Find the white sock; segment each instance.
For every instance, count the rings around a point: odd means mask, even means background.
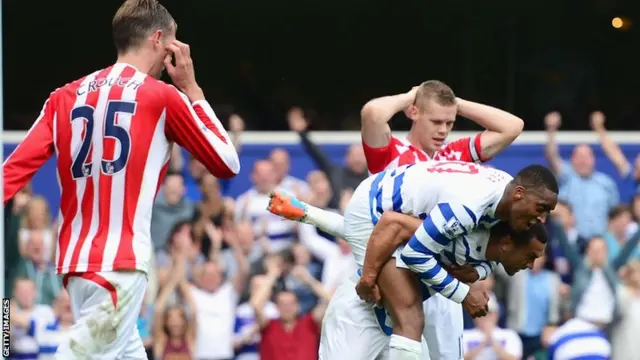
[[[422,343],[411,339],[394,334],[391,337],[389,345],[389,360],[421,360],[422,350]]]
[[[307,204],[307,215],[304,222],[315,226],[332,235],[342,238],[344,238],[344,217],[337,213],[321,209]]]

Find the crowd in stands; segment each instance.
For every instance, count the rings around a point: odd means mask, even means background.
[[[302,111],[294,108],[288,114],[291,131],[298,132],[301,144],[317,167],[302,180],[289,175],[289,156],[286,150],[276,148],[250,168],[253,187],[235,199],[225,197],[225,184],[206,172],[203,165],[175,150],[168,173],[155,201],[151,226],[155,263],[137,325],[150,359],[165,360],[255,360],[316,360],[321,324],[328,300],[342,278],[357,269],[347,243],[309,225],[284,221],[266,212],[269,192],[282,188],[317,207],[341,213],[358,183],[368,176],[363,150],[358,143],[349,148],[343,164],[333,163],[307,135],[307,122]],[[545,154],[561,185],[560,202],[547,221],[551,241],[546,256],[537,260],[533,268],[509,277],[500,270],[482,283],[490,293],[489,316],[466,321],[463,342],[466,359],[545,359],[549,353],[571,352],[576,343],[566,341],[567,337],[582,337],[579,345],[593,347],[595,352],[610,346],[615,360],[640,360],[640,230],[640,194],[636,189],[640,173],[640,158],[626,159],[616,144],[608,137],[602,113],[591,115],[591,126],[598,135],[604,151],[629,188],[619,188],[610,176],[595,170],[593,149],[586,145],[575,146],[570,159],[560,158],[554,138],[561,121],[559,113],[550,113],[545,120],[549,136]],[[12,355],[17,359],[51,359],[57,343],[73,322],[69,299],[53,266],[56,247],[55,222],[45,200],[27,188],[18,193],[6,208],[5,246],[8,275],[5,293],[12,297]],[[232,115],[230,127],[239,150],[241,146],[238,134],[244,130],[242,119]]]

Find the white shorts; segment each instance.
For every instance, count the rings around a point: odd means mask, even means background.
[[[463,317],[461,304],[452,301],[429,289],[431,296],[424,302],[423,307],[425,314],[425,326],[423,330],[423,335],[427,342],[430,354],[432,359],[453,360],[458,360],[462,358],[462,347]],[[371,177],[361,183],[355,191],[345,210],[345,239],[350,245],[356,261],[361,267],[364,263],[364,259],[369,238],[374,228],[373,217],[369,202],[371,185],[376,177]],[[404,246],[400,246],[393,255],[396,259],[396,267],[408,269],[399,256]],[[386,323],[392,327],[392,322],[387,318]],[[355,289],[351,289],[358,299]]]
[[[389,343],[391,331],[391,320],[388,314],[381,312],[382,308],[375,311],[373,305],[362,301],[358,296],[354,288],[360,276],[354,274],[345,278],[336,290],[329,304],[323,320],[319,352],[319,360],[340,360],[345,358],[344,354],[348,354],[350,360],[385,360],[389,358]],[[422,341],[422,360],[430,360],[428,346],[423,336]],[[383,332],[380,323],[386,324],[387,333]]]
[[[143,360],[147,358],[136,324],[139,316],[147,284],[147,275],[139,271],[123,272],[76,273],[65,275],[63,281],[69,294],[75,322],[71,328],[69,336],[58,348],[55,360]]]
[[[427,339],[428,349],[431,359],[450,360],[463,360],[462,335],[464,330],[462,305],[436,293],[423,303],[423,307],[425,314],[425,326],[423,330],[423,337]]]
[[[323,319],[319,351],[319,360],[341,360],[347,358],[351,360],[361,360],[388,359],[389,336],[382,331],[373,309],[373,305],[362,301],[358,296],[355,290],[358,278],[356,274],[352,274],[343,280],[334,293],[329,303]]]

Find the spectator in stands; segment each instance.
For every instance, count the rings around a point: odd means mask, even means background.
[[[589,242],[584,260],[577,250],[572,247],[559,225],[554,222],[552,226],[552,230],[566,253],[574,270],[574,277],[572,289],[572,313],[581,319],[603,327],[612,323],[617,314],[616,303],[617,271],[626,264],[640,239],[640,232],[636,233],[624,246],[613,261],[608,261],[606,244],[602,238],[596,237]]]
[[[188,281],[192,281],[193,269],[197,266],[205,263],[205,258],[202,254],[199,247],[199,242],[194,239],[192,235],[192,227],[190,222],[183,220],[175,224],[168,238],[169,239],[165,248],[157,252],[156,257],[157,276],[159,289],[164,287],[169,279],[176,261],[186,260],[186,277]],[[173,293],[169,295],[168,301],[169,305],[175,305],[178,301],[177,293]]]
[[[197,287],[192,287],[191,291],[196,310],[198,324],[196,334],[196,359],[202,360],[206,359],[213,360],[231,359],[233,355],[233,338],[236,309],[240,295],[244,290],[249,270],[246,257],[237,243],[233,243],[233,238],[222,238],[233,250],[239,265],[238,270],[232,277],[225,279],[222,267],[219,262],[211,260],[200,266],[196,276]]]
[[[553,220],[558,223],[563,230],[571,246],[578,250],[580,254],[584,254],[587,242],[587,240],[579,235],[575,225],[575,217],[569,204],[560,200],[551,214]],[[551,234],[551,243],[547,250],[551,258],[546,260],[552,264],[552,268],[560,275],[563,282],[570,285],[572,278],[572,269],[568,258],[560,244],[559,240]]]
[[[636,357],[640,354],[640,341],[638,341],[640,332],[640,261],[635,261],[624,267],[621,272],[621,278],[624,284],[619,288],[618,295],[618,303],[620,311],[620,321],[614,328],[612,334],[613,356],[613,360],[627,360]]]
[[[185,255],[177,258],[167,281],[160,291],[155,304],[153,326],[153,356],[159,360],[192,360],[195,353],[197,323],[201,320],[197,318],[198,308],[193,299],[192,295],[191,286],[187,279],[187,260]],[[167,307],[167,301],[177,288],[185,300],[185,304],[189,310],[188,318],[183,304]],[[212,323],[208,326],[216,326]]]
[[[27,204],[31,198],[31,190],[30,183],[13,197],[6,205],[4,211],[4,272],[5,283],[4,294],[11,294],[13,287],[13,281],[12,277],[15,269],[21,258],[19,240],[19,233],[21,226],[21,219]]]
[[[628,229],[632,221],[631,211],[629,207],[625,205],[618,205],[609,212],[609,217],[608,230],[602,238],[606,241],[608,257],[609,261],[613,261],[618,255],[621,249],[630,237]],[[640,248],[636,248],[632,253],[632,257],[635,258],[640,259]]]
[[[208,173],[207,168],[195,158],[191,155],[188,166],[182,171],[182,173],[185,185],[185,197],[194,202],[202,200],[203,195],[200,187],[200,183],[203,176]],[[181,158],[182,156],[182,152],[179,152]]]
[[[204,254],[210,253],[211,239],[206,235],[205,226],[206,221],[211,222],[217,227],[221,227],[228,211],[226,207],[227,204],[221,193],[219,181],[211,174],[207,173],[200,179],[200,188],[203,195],[202,200],[195,207],[194,220],[194,238],[201,242],[202,246],[202,250]]]
[[[255,313],[250,303],[248,301],[239,305],[236,313],[235,334],[234,338],[235,360],[260,360],[259,351],[260,333],[260,329],[256,321]],[[251,280],[250,295],[257,294],[268,280],[266,275],[255,275]],[[277,319],[279,316],[276,306],[272,301],[268,300],[264,305],[263,314],[268,320]]]
[[[595,170],[595,161],[593,150],[586,144],[574,146],[570,164],[560,157],[557,144],[555,139],[556,133],[560,126],[561,118],[559,113],[555,112],[546,115],[545,122],[548,138],[545,150],[545,154],[558,179],[560,187],[560,199],[570,204],[576,216],[576,226],[579,234],[587,239],[596,236],[600,236],[606,232],[608,211],[619,203],[619,195],[617,187],[613,179],[604,173]]]
[[[34,322],[35,332],[35,338],[39,348],[39,355],[38,360],[54,359],[56,350],[61,343],[70,335],[70,331],[74,321],[69,295],[66,290],[62,290],[57,295],[53,303],[54,319],[47,323],[40,323]],[[12,317],[12,322],[16,319]]]
[[[625,157],[618,144],[615,143],[607,133],[605,126],[605,116],[601,111],[596,111],[591,114],[590,119],[591,128],[595,131],[598,136],[601,147],[605,154],[614,165],[619,174],[624,180],[620,189],[621,199],[625,202],[630,202],[634,195],[640,192],[640,154],[637,155],[632,166],[630,160]]]
[[[255,241],[254,231],[250,223],[246,222],[242,222],[233,225],[233,228],[220,231],[215,229],[213,224],[208,225],[209,231],[215,236],[219,236],[220,242],[223,237],[232,238],[232,243],[237,243],[239,248],[243,253],[249,264],[250,269],[260,265],[263,254],[263,250],[259,243]],[[224,265],[227,277],[232,277],[239,271],[239,264],[234,253],[234,248],[228,248],[221,251],[221,260]]]
[[[578,317],[569,320],[557,329],[548,332],[549,336],[548,344],[547,359],[560,360],[601,359],[611,359],[611,345],[604,332],[600,323]]]
[[[25,321],[11,321],[11,353],[16,359],[37,360],[39,353],[39,347],[35,337],[36,333],[35,324],[48,324],[56,318],[52,308],[46,305],[38,305],[35,301],[37,296],[34,282],[27,278],[18,278],[15,282],[10,312],[11,320],[19,318],[25,319]]]
[[[180,171],[184,178],[185,188],[185,196],[192,201],[195,202],[202,200],[203,195],[200,184],[204,175],[208,173],[205,167],[197,160],[191,156],[187,167],[179,167]],[[240,153],[242,146],[240,137],[243,132],[245,127],[244,120],[236,114],[232,114],[229,118],[229,122],[228,133],[238,153]],[[172,153],[172,164],[177,163],[174,159],[178,158],[180,162],[184,163],[183,156],[184,152],[178,146],[174,144],[174,150]],[[222,180],[220,186],[224,189],[228,183],[226,180]]]
[[[165,178],[163,188],[158,194],[153,207],[151,223],[151,236],[155,251],[159,251],[164,248],[168,239],[166,234],[170,234],[172,229],[178,222],[192,219],[194,214],[194,206],[191,200],[187,199],[185,195],[184,181],[182,175],[175,173],[170,173]]]
[[[544,269],[545,258],[544,256],[535,260],[532,269],[522,270],[509,279],[507,327],[517,332],[522,342],[522,358],[527,358],[542,349],[541,337],[546,327],[557,325],[560,321],[560,297],[559,290],[562,284],[559,276],[551,271]]]
[[[320,278],[322,268],[320,264],[313,261],[310,253],[304,246],[299,243],[295,243],[292,248],[294,260],[294,265],[290,273],[285,280],[285,285],[287,289],[295,293],[299,303],[301,313],[306,313],[316,306],[318,300],[315,293],[306,280],[301,274],[308,274],[317,280]]]
[[[334,290],[342,279],[345,273],[353,273],[358,268],[353,257],[349,244],[343,239],[334,239],[329,235],[309,224],[300,223],[298,226],[298,236],[301,245],[305,247],[314,257],[322,262],[322,274],[320,278],[323,285],[330,292]]]
[[[290,247],[295,238],[295,223],[287,221],[282,221],[282,219],[272,214],[266,209],[269,202],[269,194],[276,189],[278,182],[274,171],[274,167],[271,161],[262,160],[254,163],[254,168],[251,177],[254,186],[237,198],[234,219],[235,222],[249,221],[253,225],[256,235],[266,234],[269,239],[269,251],[278,251]]]
[[[345,166],[334,164],[328,157],[315,143],[310,140],[308,132],[308,122],[300,108],[295,107],[289,110],[288,117],[289,128],[293,131],[297,132],[300,137],[302,145],[309,154],[319,169],[325,173],[329,180],[333,196],[327,206],[337,209],[340,195],[343,190],[349,188],[353,191],[368,175],[364,153],[361,144],[355,144],[350,146],[345,157]]]
[[[260,360],[296,360],[300,359],[313,360],[318,358],[318,351],[321,322],[330,297],[320,283],[309,274],[302,272],[297,275],[311,287],[317,296],[321,299],[320,303],[307,314],[301,314],[298,300],[294,292],[283,290],[276,292],[274,298],[279,315],[278,319],[269,320],[264,311],[265,305],[270,297],[275,283],[282,273],[282,269],[277,261],[268,261],[267,266],[266,280],[262,287],[251,296],[250,303],[254,310],[256,318],[261,330]]]
[[[493,279],[490,277],[478,284],[484,286],[489,294],[488,313],[486,316],[474,319],[475,329],[463,331],[463,342],[464,360],[518,360],[523,359],[523,348],[522,343],[516,332],[510,329],[505,329],[498,327],[498,321],[500,314],[500,308],[495,296],[492,291],[493,285]]]
[[[153,355],[153,342],[152,331],[151,327],[153,318],[153,303],[155,303],[155,299],[150,299],[149,290],[146,291],[143,302],[139,316],[137,320],[136,324],[138,331],[143,343],[148,359],[153,360],[155,359]]]
[[[302,180],[290,175],[290,157],[288,152],[285,149],[277,148],[272,150],[269,156],[269,159],[273,165],[273,168],[275,172],[276,181],[278,188],[304,198],[309,195],[309,189],[307,184]]]
[[[44,239],[44,233],[39,231],[32,231],[28,233],[29,238],[27,241],[24,253],[14,270],[12,278],[28,278],[34,282],[36,289],[36,304],[52,305],[54,299],[60,291],[62,286],[60,279],[57,275],[54,267],[49,258],[46,257]]]
[[[28,241],[33,233],[40,233],[44,244],[44,257],[49,261],[53,261],[54,252],[56,240],[55,234],[51,227],[51,217],[48,205],[45,199],[39,196],[32,196],[27,203],[22,221],[22,226],[19,232],[20,246],[20,254],[24,253],[24,249]]]

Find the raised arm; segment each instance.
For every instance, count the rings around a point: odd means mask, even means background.
[[[410,269],[417,274],[422,281],[434,290],[455,302],[462,303],[469,292],[469,286],[453,277],[436,261],[436,256],[457,237],[472,231],[476,224],[477,215],[462,204],[449,202],[437,204],[425,219],[402,251],[401,258]]]
[[[509,145],[521,134],[524,126],[523,120],[514,115],[502,110],[489,106],[458,98],[457,100],[458,114],[471,120],[486,129],[480,136],[480,150],[478,155],[481,160],[485,161],[492,158]]]
[[[617,144],[609,136],[605,127],[605,117],[603,113],[599,111],[596,111],[590,114],[590,123],[591,127],[598,136],[602,149],[605,154],[614,165],[621,176],[624,177],[628,175],[631,169],[631,165]]]
[[[205,98],[202,90],[196,82],[189,46],[176,40],[167,46],[177,64],[173,65],[170,57],[166,58],[164,63],[167,71],[174,83],[182,92],[171,86],[165,87],[163,96],[166,110],[164,131],[167,138],[185,148],[215,176],[219,178],[232,178],[240,172],[240,163],[235,146],[211,107]]]
[[[292,271],[292,275],[311,288],[312,292],[318,297],[319,303],[313,308],[311,313],[315,321],[319,324],[321,323],[327,306],[331,298],[331,294],[325,289],[322,283],[313,277],[305,267],[301,266],[296,266]]]
[[[395,114],[407,108],[414,103],[418,87],[414,87],[413,89],[406,93],[372,99],[364,105],[361,111],[361,128],[363,144],[370,148],[383,148],[389,145],[391,137],[391,130],[388,123]]]
[[[249,302],[255,313],[256,321],[260,328],[264,328],[268,324],[269,320],[264,313],[264,309],[265,305],[271,296],[274,285],[281,273],[281,269],[280,267],[273,257],[265,259],[266,263],[267,273],[264,282],[251,295]]]
[[[245,254],[240,245],[235,231],[226,234],[223,239],[226,244],[232,249],[234,257],[237,263],[237,270],[231,279],[231,282],[236,292],[240,294],[244,291],[249,273],[250,268],[249,263]]]
[[[205,166],[210,173],[219,178],[231,178],[238,174],[240,170],[239,158],[234,145],[229,136],[207,101],[203,99],[190,102],[189,98],[174,87],[169,86],[165,94],[167,109],[165,131],[168,139],[177,143],[188,150],[193,156]]]
[[[563,163],[562,159],[559,154],[558,146],[556,140],[556,133],[560,126],[561,122],[561,115],[557,112],[553,112],[546,115],[545,120],[545,124],[547,132],[547,142],[545,148],[545,155],[547,160],[550,164],[552,169],[557,176],[562,172]]]
[[[52,101],[50,97],[45,103],[37,119],[23,140],[5,161],[2,166],[3,174],[4,203],[6,204],[13,196],[29,182],[35,173],[54,153],[54,142],[53,123],[55,115],[55,110]]]
[[[161,289],[155,302],[153,307],[154,313],[152,333],[153,337],[158,341],[165,338],[165,334],[164,329],[165,325],[164,321],[165,317],[166,305],[169,298],[174,292],[179,284],[186,275],[186,259],[179,258],[181,259],[174,259],[168,281],[164,285]],[[154,349],[159,351],[161,349]]]
[[[561,248],[567,257],[571,265],[572,269],[577,269],[583,265],[583,261],[582,257],[576,248],[569,241],[567,237],[566,233],[560,224],[556,221],[552,219],[550,222],[550,228],[551,236],[556,238],[559,243]]]
[[[299,135],[302,144],[305,149],[319,168],[322,171],[331,179],[334,167],[327,155],[313,142],[309,139],[308,130],[308,123],[304,116],[299,108],[294,108],[289,111],[288,116],[289,129],[295,132]],[[337,189],[332,185],[334,191],[340,191]]]
[[[191,347],[195,346],[197,326],[197,311],[196,304],[193,297],[192,292],[192,285],[187,281],[186,277],[182,277],[178,285],[179,290],[191,315],[188,317],[187,330],[187,338]]]
[[[640,230],[637,230],[627,241],[611,264],[614,272],[617,272],[620,268],[626,264],[633,253],[638,246],[640,239]]]

